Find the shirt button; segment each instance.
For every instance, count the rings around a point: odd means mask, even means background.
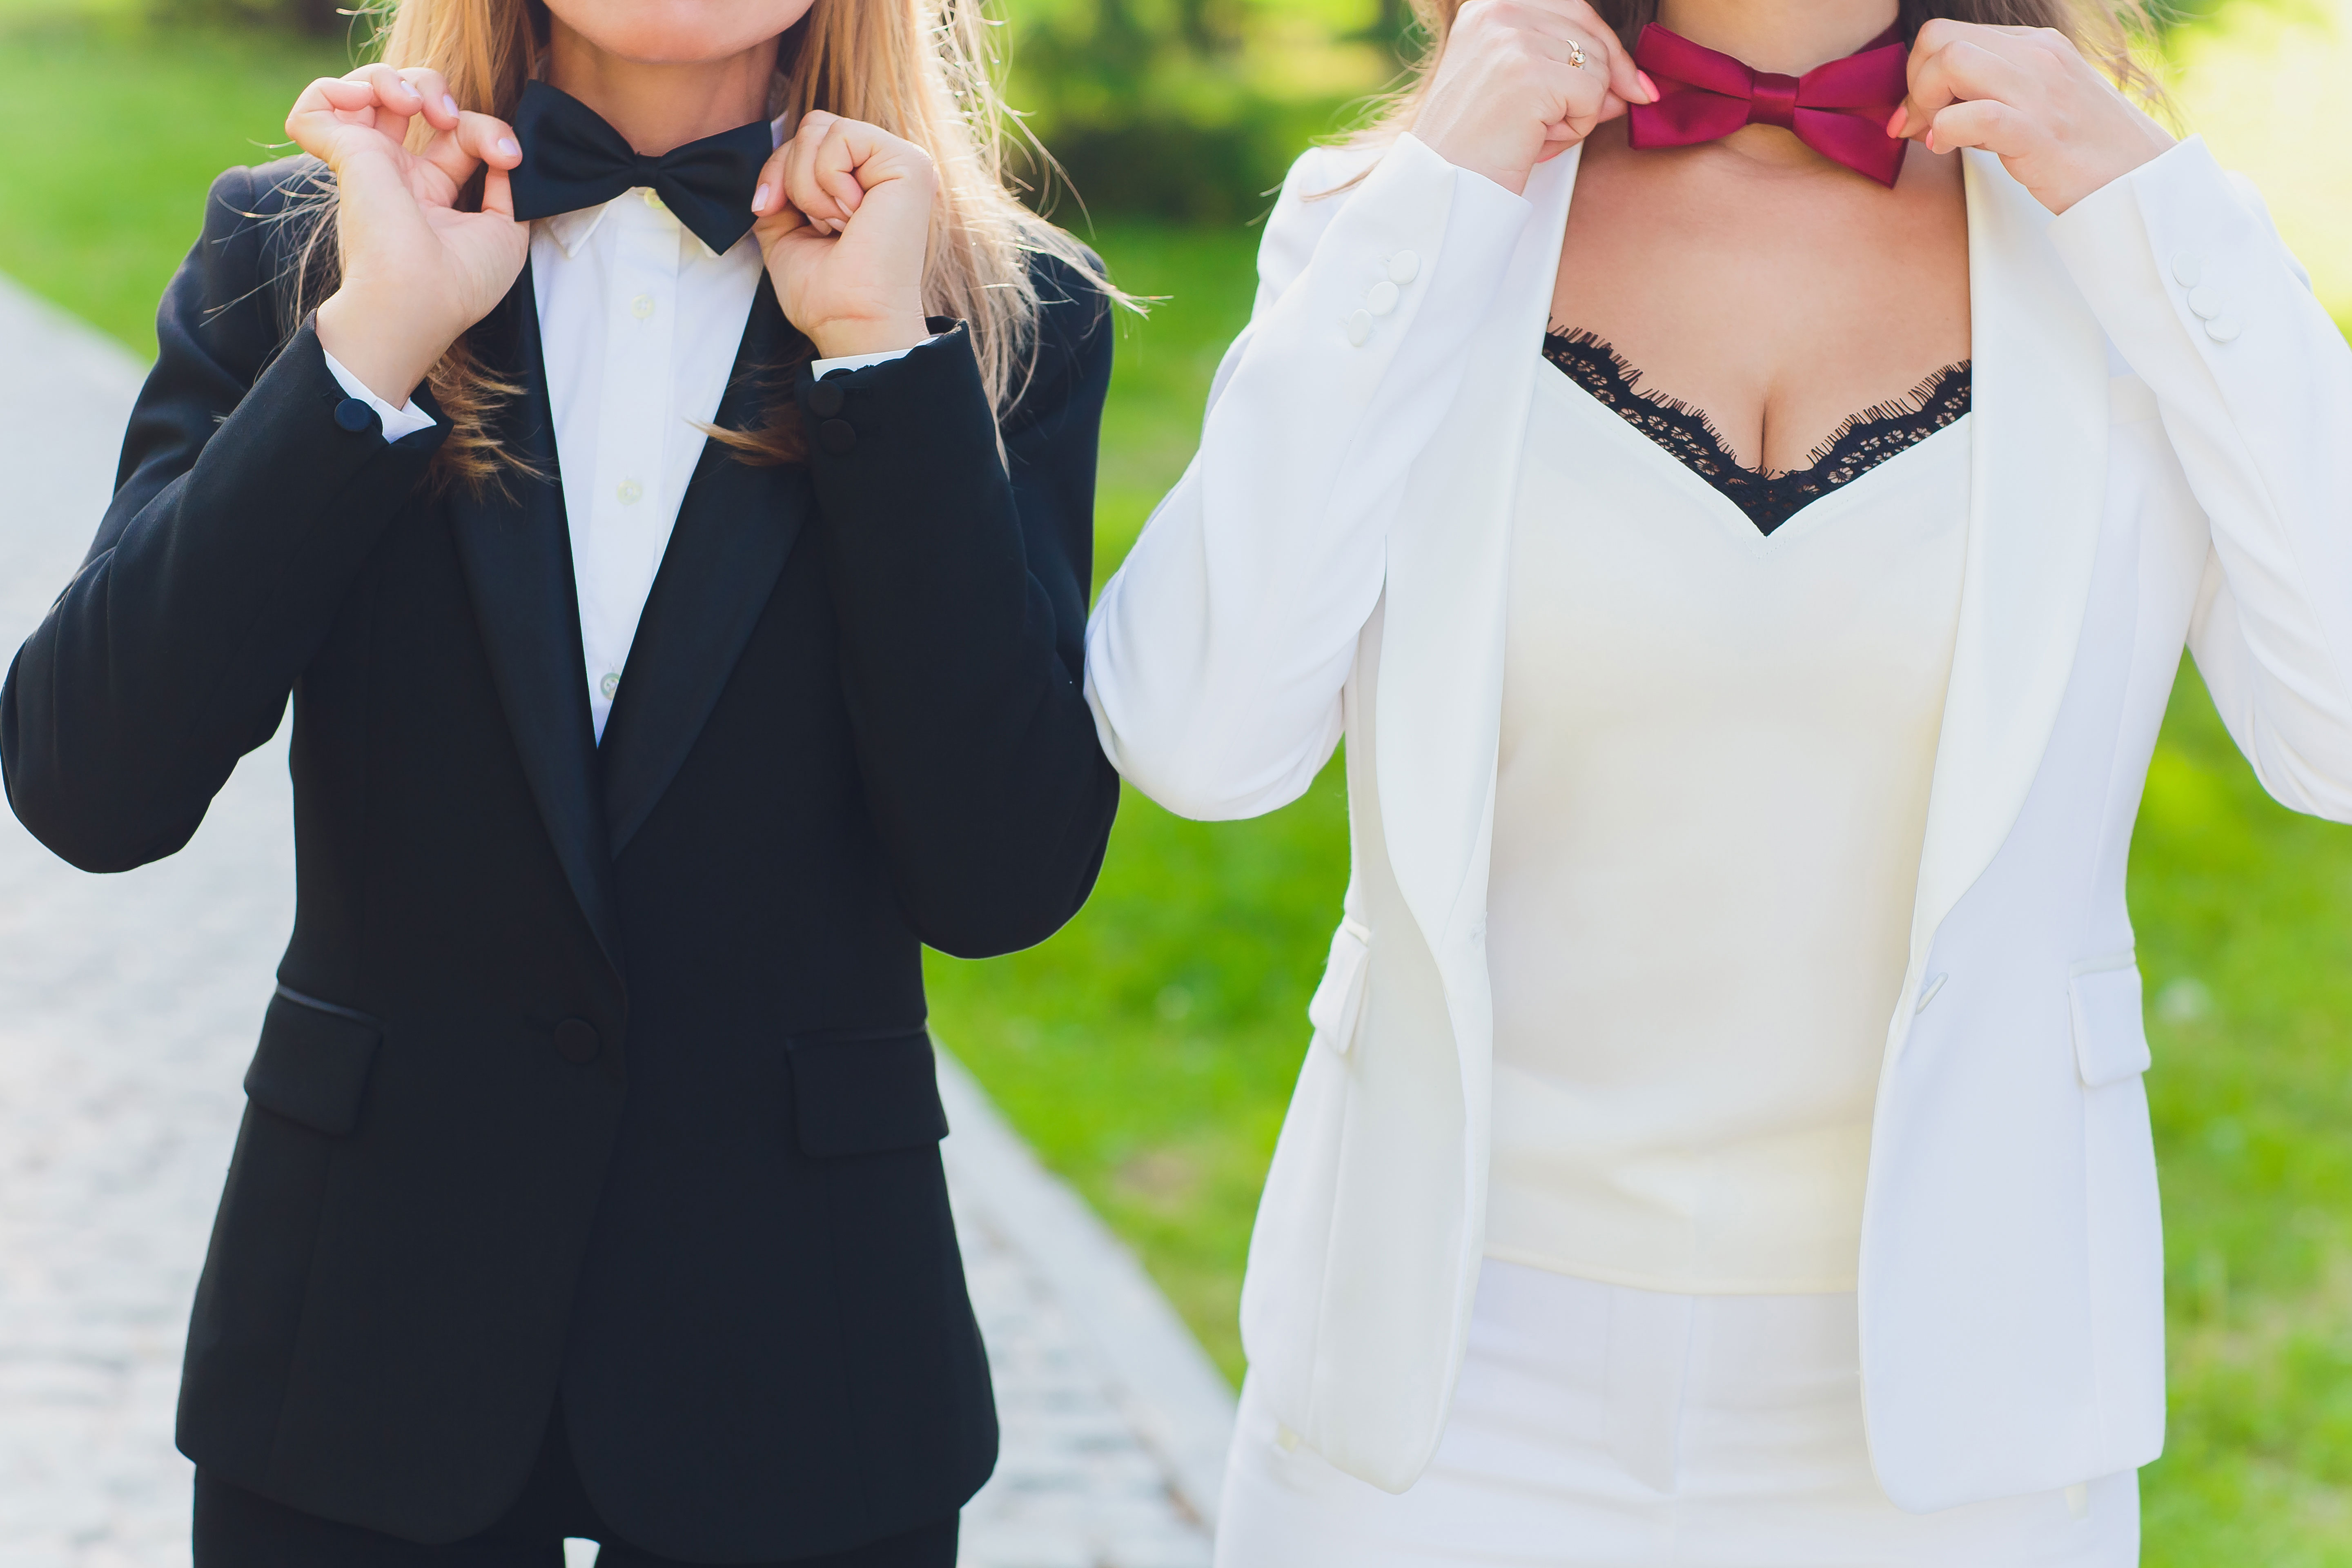
[[[1347,335],[1351,345],[1360,347],[1368,341],[1372,330],[1372,319],[1370,311],[1359,309],[1347,319],[1346,325]]]
[[[635,479],[627,479],[621,481],[616,488],[616,498],[625,505],[633,505],[643,497],[643,488]]]
[[[606,672],[599,680],[598,689],[604,698],[610,701],[614,696],[622,677],[616,672]]]
[[[2184,288],[2193,288],[2202,280],[2202,257],[2197,252],[2187,248],[2175,253],[2171,260],[2172,272],[2177,282]]]
[[[2191,289],[2187,297],[2187,303],[2193,313],[2202,319],[2210,321],[2222,313],[2224,306],[2221,292],[2210,284]]]
[[[1392,312],[1399,303],[1400,292],[1397,285],[1391,281],[1383,280],[1374,284],[1366,296],[1366,306],[1373,315],[1383,316]]]
[[[642,321],[652,317],[656,310],[656,300],[651,294],[640,294],[635,298],[631,303],[631,311],[635,318]]]
[[[1397,285],[1410,284],[1417,277],[1420,262],[1417,253],[1410,249],[1403,249],[1390,258],[1387,266],[1388,279]]]
[[[647,206],[658,212],[667,212],[666,205],[655,189],[646,186],[642,191],[643,199]]]

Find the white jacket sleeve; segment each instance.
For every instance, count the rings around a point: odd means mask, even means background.
[[[1455,395],[1469,343],[1495,298],[1529,209],[1525,200],[1444,160],[1408,135],[1385,151],[1354,187],[1314,200],[1364,166],[1365,154],[1318,150],[1294,165],[1260,246],[1260,285],[1252,319],[1217,371],[1197,455],[1102,595],[1087,630],[1087,691],[1107,753],[1125,777],[1172,812],[1205,820],[1256,816],[1293,800],[1307,788],[1340,738],[1340,695],[1360,632],[1383,590],[1385,535],[1410,468]]]
[[[2191,138],[2078,204],[2053,223],[2051,237],[2120,353],[2154,393],[2168,437],[2210,527],[2211,549],[2190,631],[2190,646],[2223,720],[2269,793],[2293,809],[2352,822],[2352,349],[2312,293],[2307,275],[2280,240],[2256,195],[2220,170],[2200,139]]]

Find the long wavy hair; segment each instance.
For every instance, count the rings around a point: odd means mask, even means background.
[[[2147,11],[2113,11],[2099,0],[1899,0],[1897,26],[1906,44],[1928,19],[1941,18],[1981,25],[2044,27],[2062,33],[2121,88],[2159,110],[2168,108],[2161,84],[2147,68],[2134,44],[2150,20]],[[1423,45],[1402,86],[1380,102],[1363,128],[1349,139],[1354,144],[1377,145],[1411,128],[1433,79],[1436,63],[1463,0],[1409,0]],[[1595,9],[1630,52],[1643,26],[1655,20],[1659,0],[1591,0]]]
[[[1039,297],[1030,258],[1055,257],[1112,298],[1123,300],[1079,243],[1024,206],[1009,188],[1005,167],[1009,139],[1021,132],[1003,103],[982,0],[818,0],[784,37],[768,111],[792,118],[815,109],[869,122],[927,149],[940,177],[921,289],[927,312],[966,321],[986,391],[1000,415],[1019,395],[1034,364]],[[550,20],[543,0],[394,0],[373,11],[377,58],[396,68],[430,67],[443,73],[460,105],[509,120],[545,58]],[[478,483],[523,466],[497,435],[497,414],[522,390],[497,374],[466,336],[428,373],[427,384],[451,428],[436,459],[436,480]],[[321,170],[310,192],[289,206],[286,300],[289,331],[338,285],[332,180]],[[790,463],[805,456],[805,439],[793,398],[772,395],[753,428],[710,432],[751,463]],[[420,142],[431,131],[420,119],[411,128]],[[463,200],[478,203],[479,177]]]

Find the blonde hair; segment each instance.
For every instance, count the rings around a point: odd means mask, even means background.
[[[1110,299],[1119,299],[1083,245],[1022,205],[1006,184],[1005,144],[1018,126],[1003,103],[982,0],[818,0],[784,37],[769,110],[797,119],[814,109],[868,122],[927,149],[939,167],[939,190],[921,287],[927,312],[966,321],[986,392],[1000,416],[1024,388],[1034,363],[1039,294],[1030,258],[1054,257]],[[460,104],[509,120],[544,57],[547,20],[541,0],[394,0],[376,37],[381,59],[397,68],[428,66],[443,73]],[[479,482],[520,463],[491,429],[496,411],[521,389],[491,374],[479,353],[462,337],[428,375],[427,384],[452,427],[436,460],[439,479]],[[299,321],[335,286],[331,184],[325,175],[289,216],[315,215],[294,251],[289,319]],[[788,395],[774,395],[756,428],[711,432],[752,463],[794,462],[806,452],[796,405]]]

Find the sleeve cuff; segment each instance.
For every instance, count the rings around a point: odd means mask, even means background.
[[[899,359],[919,348],[938,341],[940,333],[934,332],[923,339],[921,342],[906,349],[815,360],[810,368],[814,378],[821,379],[834,371],[854,371]]]
[[[363,402],[376,413],[382,424],[383,438],[388,444],[435,426],[435,420],[413,398],[405,407],[396,409],[374,394],[322,346],[320,351],[327,369],[348,396]]]

